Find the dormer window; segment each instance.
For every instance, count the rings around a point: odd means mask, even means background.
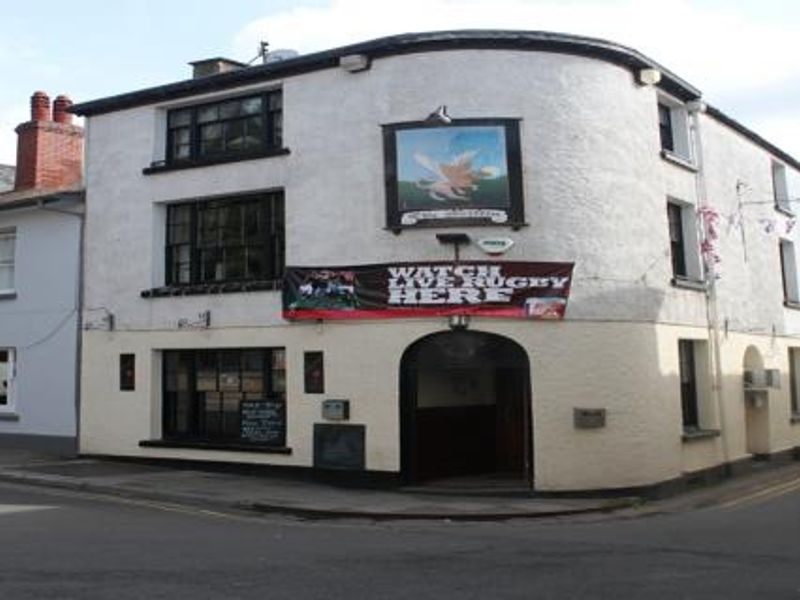
[[[265,93],[172,110],[168,114],[166,162],[171,165],[210,162],[262,154],[282,148],[282,90],[274,90]]]

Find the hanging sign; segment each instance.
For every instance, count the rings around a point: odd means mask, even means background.
[[[456,263],[437,263],[431,262],[383,264],[341,267],[287,267],[283,289],[283,318],[296,320],[309,319],[340,319],[395,318],[431,316],[468,315],[529,319],[563,319],[570,288],[573,263],[477,261],[463,261]]]

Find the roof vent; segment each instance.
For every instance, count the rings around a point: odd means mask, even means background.
[[[297,50],[289,49],[278,49],[276,50],[270,51],[263,55],[264,64],[271,64],[298,57],[300,54]]]
[[[193,69],[193,79],[203,78],[204,77],[220,74],[245,68],[247,65],[243,63],[222,57],[217,57],[190,62]]]

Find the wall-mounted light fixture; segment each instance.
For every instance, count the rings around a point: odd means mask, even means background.
[[[209,328],[210,326],[211,314],[209,309],[203,312],[198,314],[196,320],[191,320],[187,318],[178,319],[177,326],[179,329],[192,328]]]
[[[454,258],[457,263],[460,258],[460,254],[459,250],[461,245],[466,245],[470,243],[470,237],[464,233],[436,233],[436,239],[443,244],[453,245],[454,249]]]
[[[448,114],[446,105],[440,105],[436,110],[429,114],[425,121],[427,122],[434,123],[449,124],[452,122],[452,118]]]
[[[463,330],[468,328],[470,321],[469,315],[461,314],[455,314],[449,316],[449,325],[450,329],[455,330]]]
[[[340,57],[339,62],[339,66],[344,70],[351,73],[367,70],[370,68],[370,61],[368,56],[363,54],[353,54]]]
[[[656,85],[661,81],[662,75],[661,71],[657,69],[653,68],[644,68],[639,71],[638,76],[639,82],[643,85]]]

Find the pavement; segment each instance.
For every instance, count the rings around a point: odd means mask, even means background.
[[[422,519],[461,520],[497,520],[556,517],[626,510],[642,513],[698,507],[759,493],[764,489],[800,480],[800,463],[768,469],[684,494],[674,499],[648,503],[637,497],[593,498],[544,498],[517,492],[492,494],[466,489],[403,488],[379,489],[346,488],[304,479],[273,475],[211,471],[190,466],[180,467],[92,458],[67,458],[27,451],[0,449],[0,481],[42,486],[127,498],[223,510],[252,511],[316,519],[345,518],[363,518],[377,520]]]

